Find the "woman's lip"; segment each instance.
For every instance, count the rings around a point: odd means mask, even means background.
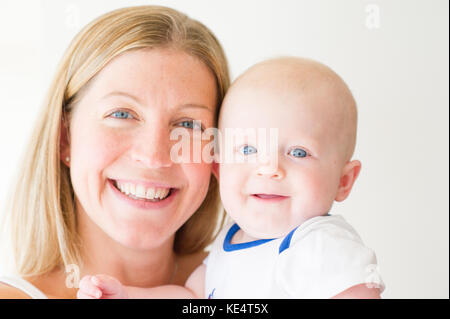
[[[116,182],[123,184],[129,183],[132,184],[137,185],[141,185],[147,188],[168,188],[175,189],[177,188],[166,183],[154,182],[143,181],[137,180],[116,179],[110,179],[111,181]]]
[[[171,188],[170,195],[163,200],[156,202],[149,201],[143,200],[137,200],[129,197],[116,188],[114,184],[114,180],[108,179],[108,184],[113,192],[117,197],[117,198],[126,203],[136,208],[146,210],[150,210],[155,209],[155,210],[163,208],[167,206],[174,201],[174,199],[178,194],[179,189]]]

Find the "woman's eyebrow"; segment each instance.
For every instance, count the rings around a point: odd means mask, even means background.
[[[139,98],[133,95],[126,92],[120,91],[112,91],[103,96],[102,99],[106,99],[107,98],[117,96],[122,96],[131,99],[140,104],[140,102],[141,102]]]
[[[204,109],[210,112],[214,113],[212,109],[211,108],[201,104],[187,103],[189,104],[183,104],[176,107],[177,110],[187,108],[195,108]]]
[[[137,103],[142,104],[140,99],[137,97],[129,93],[122,91],[112,91],[103,96],[102,99],[104,99],[116,96],[120,96],[125,97],[131,99]],[[190,103],[185,104],[177,105],[176,110],[179,110],[185,108],[197,108],[204,109],[212,113],[214,113],[214,112],[211,108],[206,106],[202,104]]]

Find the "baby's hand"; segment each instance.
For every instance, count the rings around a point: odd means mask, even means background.
[[[77,296],[78,299],[127,299],[128,296],[124,287],[118,280],[110,276],[106,275],[96,275],[94,276],[86,276],[81,279]]]

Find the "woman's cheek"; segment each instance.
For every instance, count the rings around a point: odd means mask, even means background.
[[[189,183],[189,191],[192,195],[188,197],[192,200],[191,204],[197,203],[200,205],[207,193],[209,186],[210,179],[212,175],[212,164],[198,163],[190,163],[186,164],[182,164],[183,169],[186,179]]]
[[[106,185],[106,178],[111,176],[105,176],[105,171],[119,156],[124,147],[123,143],[127,138],[111,130],[107,130],[100,128],[87,130],[80,126],[73,132],[78,132],[72,136],[71,147],[71,172],[72,180],[77,195],[84,198],[83,203],[89,195],[98,198],[103,189]]]
[[[202,135],[202,133],[198,131],[190,132],[189,149],[190,156],[186,156],[186,154],[181,154],[183,158],[189,158],[190,163],[193,163],[207,165],[211,164],[214,159],[214,153],[215,149],[214,147],[215,143],[213,139],[206,139],[206,137]]]
[[[72,150],[74,159],[84,162],[86,166],[91,167],[96,170],[101,170],[107,167],[118,155],[123,147],[123,142],[127,140],[127,137],[110,130],[87,130],[84,132],[80,132],[79,138],[75,138]]]

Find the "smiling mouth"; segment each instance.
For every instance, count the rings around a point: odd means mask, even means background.
[[[163,201],[172,195],[172,193],[177,189],[173,188],[148,187],[142,185],[138,185],[130,183],[122,183],[115,180],[111,180],[113,186],[120,192],[131,199],[140,201],[145,202],[159,202]]]
[[[288,198],[288,196],[285,196],[273,194],[252,194],[251,196],[258,199],[267,200],[280,200]]]

